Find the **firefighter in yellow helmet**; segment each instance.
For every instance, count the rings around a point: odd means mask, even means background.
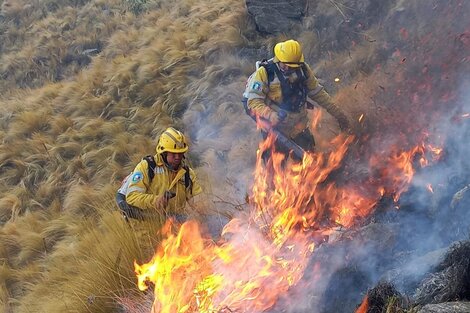
[[[165,217],[174,217],[178,222],[183,222],[186,217],[185,205],[188,200],[202,192],[202,189],[198,182],[194,172],[185,162],[185,158],[184,154],[188,151],[188,145],[184,134],[171,126],[163,132],[159,138],[155,156],[149,156],[145,158],[137,165],[132,173],[126,178],[118,192],[117,199],[119,206],[126,217],[130,217],[142,219],[150,215],[155,214]]]
[[[311,103],[306,102],[308,97],[324,108],[337,119],[341,130],[349,130],[350,125],[346,116],[333,102],[330,96],[318,81],[309,65],[304,61],[304,57],[300,43],[292,39],[276,44],[274,48],[274,57],[261,63],[257,61],[257,69],[249,78],[247,82],[243,101],[248,114],[257,116],[269,121],[272,126],[307,151],[313,151],[315,143],[313,136],[309,128],[309,123],[306,109],[313,109]]]

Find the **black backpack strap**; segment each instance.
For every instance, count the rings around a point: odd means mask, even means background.
[[[156,162],[154,156],[150,155],[148,155],[144,157],[143,160],[146,160],[148,164],[148,172],[149,178],[149,182],[150,184],[153,179],[155,174],[156,165]]]
[[[185,165],[185,166],[182,167],[186,170],[184,171],[186,171],[184,175],[185,175],[184,184],[185,182],[185,188],[187,189],[189,188],[191,195],[192,193],[192,188],[193,184],[190,175],[189,167]]]
[[[272,61],[264,60],[261,62],[261,66],[263,66],[266,70],[268,78],[268,87],[269,89],[269,84],[273,81],[276,74],[277,65]]]
[[[276,76],[275,70],[277,67],[273,61],[271,60],[263,59],[263,60],[259,62],[259,66],[260,66],[264,67],[267,73],[268,81],[267,83],[269,88],[270,83],[274,80],[275,74]],[[243,96],[242,101],[241,101],[244,107],[246,113],[253,118],[255,118],[255,116],[251,111],[251,110],[248,106],[248,98],[244,97]]]
[[[305,83],[307,81],[309,77],[307,67],[305,63],[303,63],[302,62],[301,67],[303,74],[303,79]]]
[[[299,110],[301,106],[305,103],[307,94],[306,87],[307,76],[306,75],[306,67],[304,63],[301,67],[296,70],[296,73],[298,77],[298,81],[293,84],[291,84],[287,78],[283,75],[275,63],[273,63],[273,71],[280,81],[282,97],[283,97],[283,102],[279,104],[280,108],[285,110],[294,112]]]

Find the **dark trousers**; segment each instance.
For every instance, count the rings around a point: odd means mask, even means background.
[[[138,219],[139,220],[143,220],[144,218],[145,213],[143,210],[133,206],[129,205],[126,201],[126,196],[118,192],[116,195],[116,201],[121,212],[126,220],[130,218]]]

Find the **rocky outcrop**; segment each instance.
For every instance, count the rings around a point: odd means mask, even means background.
[[[425,306],[418,311],[418,313],[466,313],[470,312],[470,302],[447,302],[449,303],[434,304],[430,304]]]
[[[288,31],[296,24],[298,24],[306,13],[307,0],[246,0],[246,4],[248,12],[254,19],[258,31],[269,34],[274,34]]]

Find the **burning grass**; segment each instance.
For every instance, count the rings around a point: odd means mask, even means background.
[[[382,164],[390,171],[386,178],[396,177],[397,180],[378,179],[373,185],[376,190],[376,194],[359,192],[353,183],[342,186],[328,180],[329,176],[340,167],[353,138],[340,136],[331,143],[334,148],[328,153],[306,154],[301,163],[294,163],[275,151],[273,135],[268,137],[259,148],[250,213],[233,219],[224,227],[222,240],[216,243],[203,233],[195,222],[186,223],[176,232],[172,232],[168,223],[165,232],[165,238],[153,257],[147,264],[134,263],[139,282],[139,289],[144,290],[148,289],[147,281],[154,286],[155,298],[152,308],[152,312],[210,312],[241,311],[260,312],[270,309],[281,295],[300,282],[309,260],[317,245],[323,242],[318,239],[331,233],[335,226],[340,225],[352,228],[361,223],[363,219],[372,213],[375,205],[381,198],[385,189],[399,196],[413,176],[412,161],[415,150],[399,153],[408,156],[396,159],[395,154],[380,157],[391,162]],[[267,149],[274,150],[270,159],[265,165],[261,155]]]
[[[411,313],[415,312],[412,310],[408,310],[409,305],[409,301],[400,294],[392,284],[385,282],[381,282],[376,286],[368,291],[362,303],[357,309],[354,313],[379,313],[383,312],[392,313],[404,313],[406,312]]]

